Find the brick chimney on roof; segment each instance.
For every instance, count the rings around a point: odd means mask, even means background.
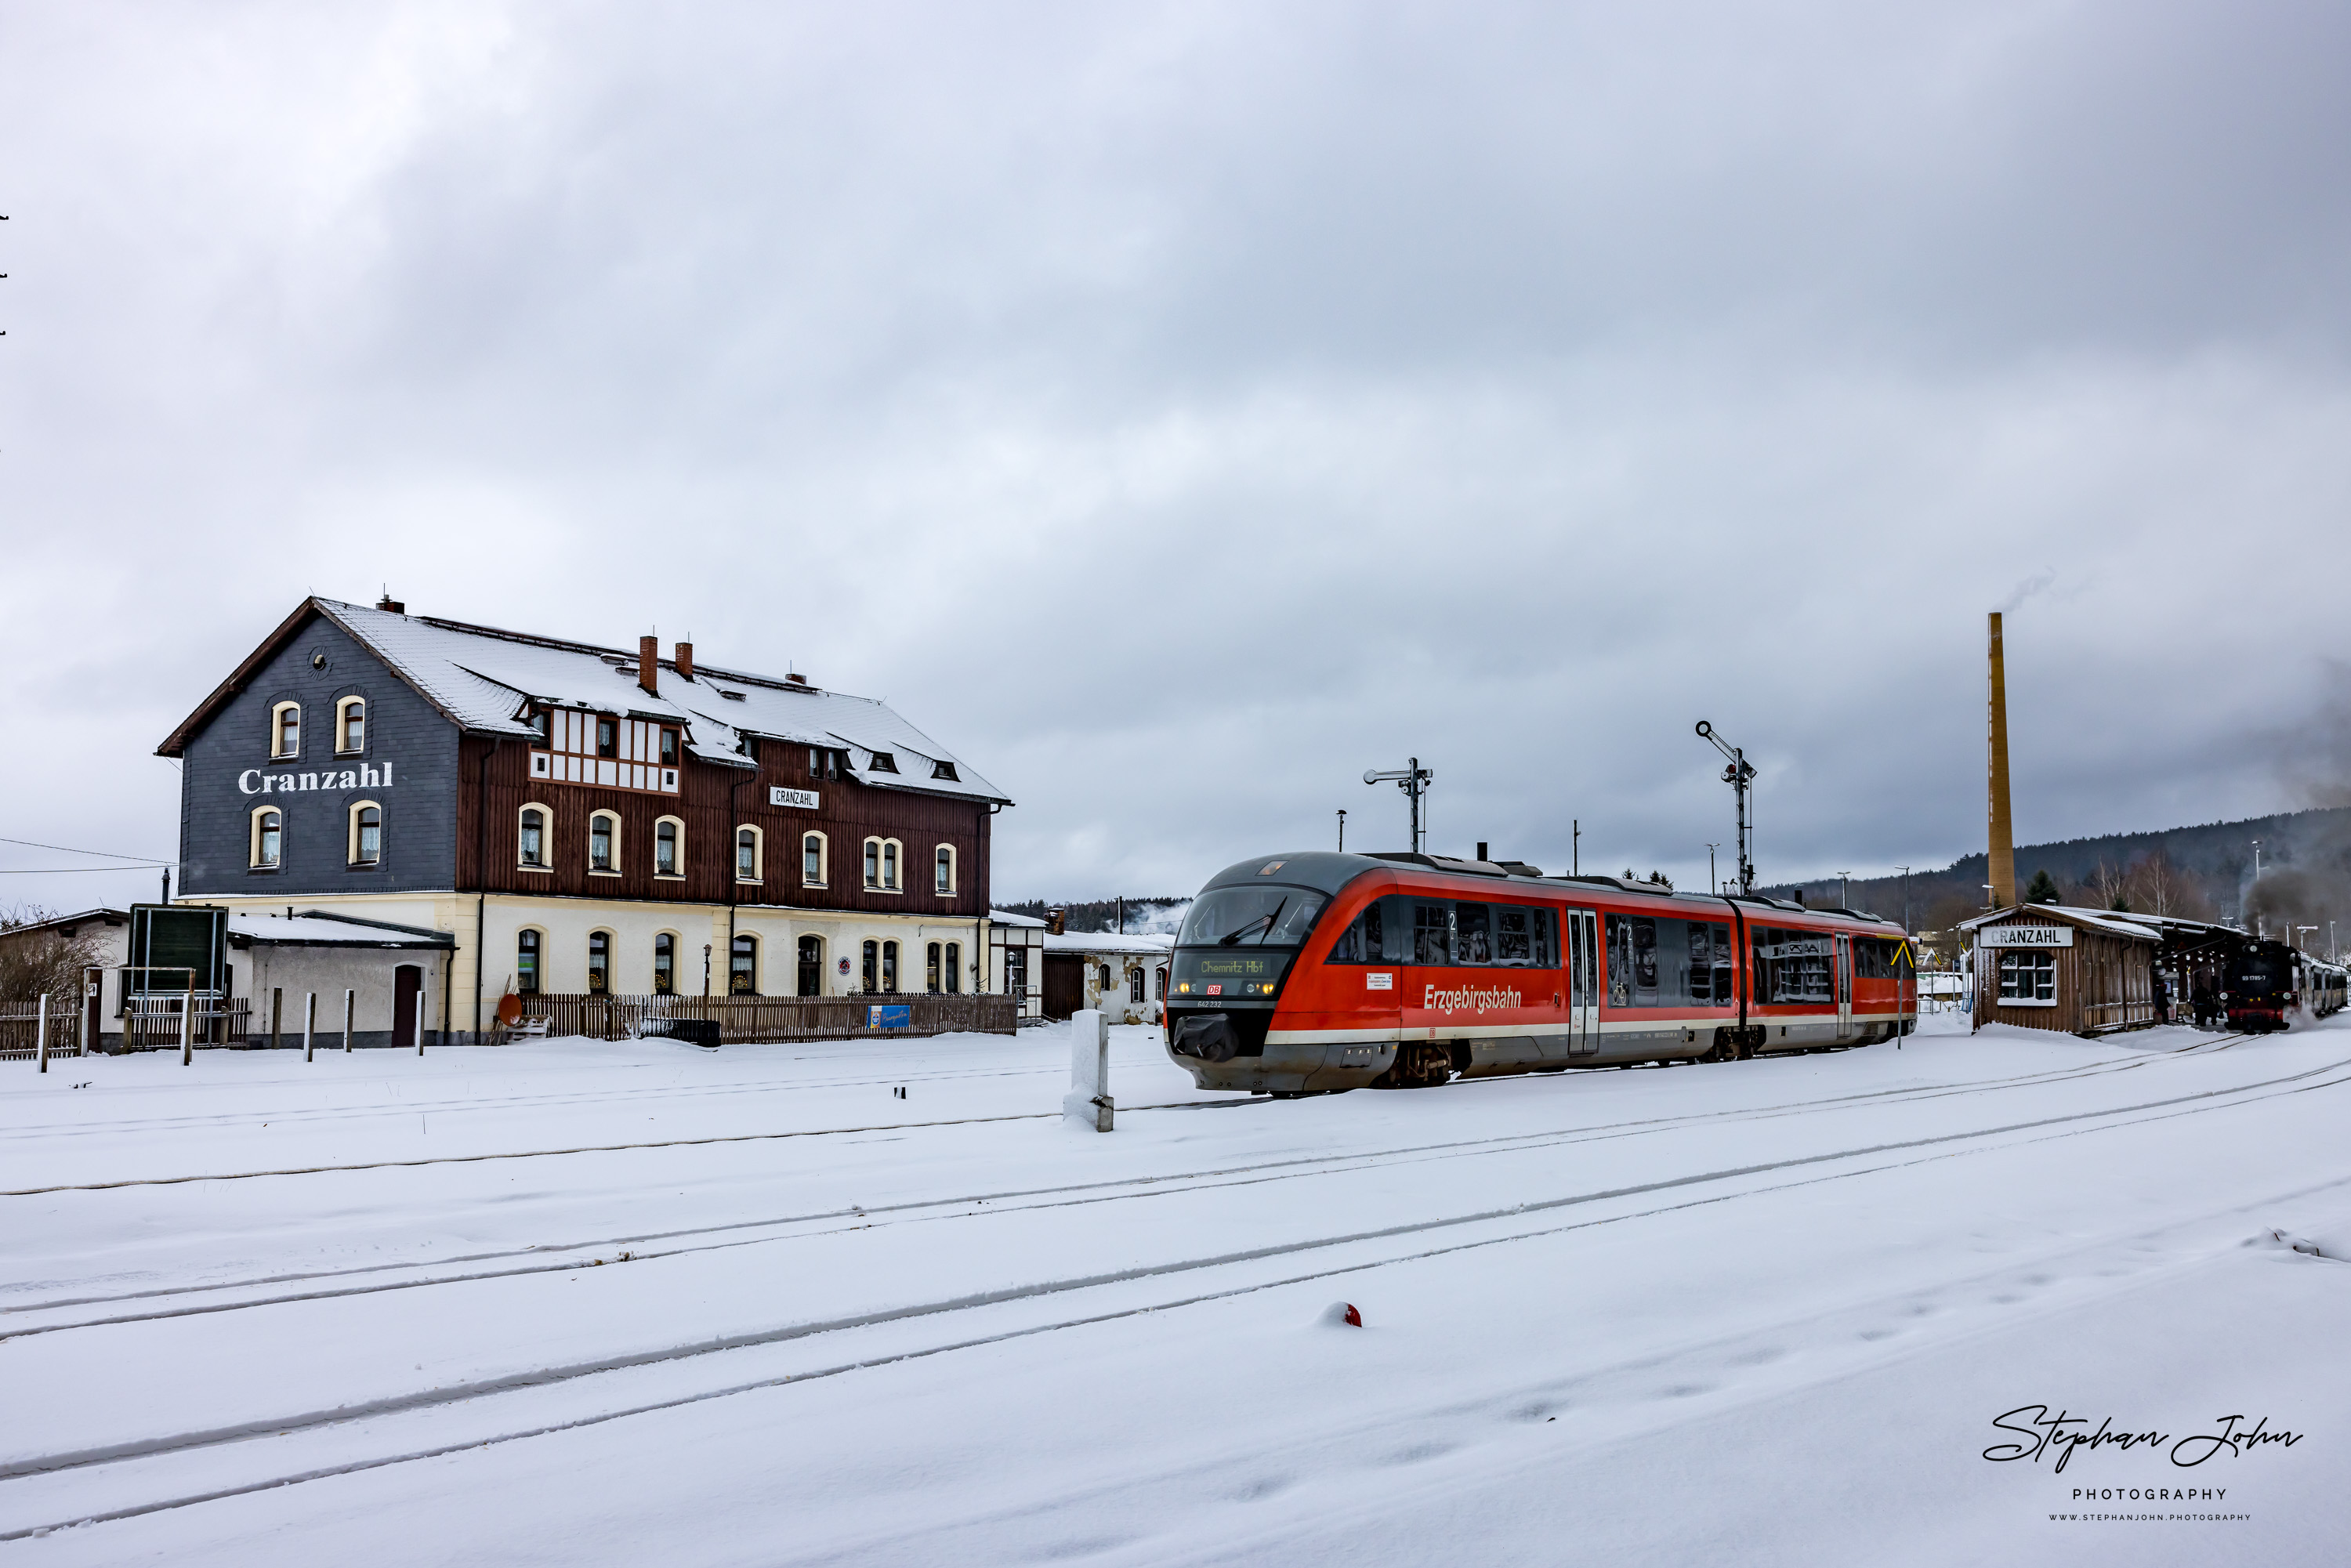
[[[690,642],[680,642],[675,644],[674,666],[681,677],[689,681],[694,680],[693,646]]]
[[[646,693],[657,695],[659,660],[657,637],[647,635],[640,638],[638,664],[638,684]]]

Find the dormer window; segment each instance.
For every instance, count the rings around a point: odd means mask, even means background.
[[[959,777],[954,763],[943,760],[934,762],[931,776],[935,779],[941,779],[950,781],[959,781]]]
[[[870,771],[896,773],[898,769],[893,754],[886,751],[876,751],[872,754]]]
[[[365,751],[367,717],[365,699],[356,696],[342,698],[337,705],[337,752],[345,755],[358,754]]]
[[[530,715],[528,721],[533,732],[533,737],[530,743],[535,748],[546,748],[551,746],[551,712],[540,708]]]
[[[271,739],[271,755],[278,758],[291,758],[300,756],[301,712],[298,703],[287,702],[277,705],[273,710]]]
[[[809,751],[809,776],[812,779],[830,779],[838,778],[838,753],[831,749],[811,747]]]

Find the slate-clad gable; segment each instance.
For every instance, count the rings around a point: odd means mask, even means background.
[[[315,615],[188,737],[183,751],[182,895],[302,898],[322,894],[398,893],[453,889],[455,882],[458,732],[455,726],[329,619]],[[348,865],[348,807],[363,799],[383,810],[383,857],[374,868]],[[277,872],[248,869],[251,811],[266,803],[284,812],[284,846]],[[368,700],[367,744],[355,757],[335,755],[335,703],[355,694]],[[291,761],[270,758],[272,710],[289,699],[302,704],[302,755]],[[380,781],[388,767],[392,783],[362,786],[363,768]],[[260,789],[265,777],[278,786]]]

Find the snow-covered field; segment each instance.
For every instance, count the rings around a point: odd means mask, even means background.
[[[1115,1031],[1113,1134],[1064,1126],[1067,1030],[877,1044],[726,1048],[571,1041],[428,1054],[235,1052],[0,1065],[0,1539],[11,1562],[290,1563],[2334,1563],[2351,1550],[2351,1019],[2350,1015],[2262,1040],[2158,1030],[2097,1043],[1936,1019],[1905,1046],[1751,1063],[1588,1073],[1286,1103],[1198,1095],[1144,1028]],[[1986,1459],[2035,1406],[2167,1443]],[[2179,1463],[2259,1420],[2299,1438]]]

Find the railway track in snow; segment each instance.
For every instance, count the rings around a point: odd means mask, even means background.
[[[141,1497],[41,1514],[42,1522],[0,1526],[0,1542],[544,1436],[850,1373],[1478,1249],[1504,1246],[1950,1159],[2239,1108],[2273,1098],[2351,1087],[2351,1057],[2276,1078],[2143,1102],[1822,1152],[1263,1247],[1050,1281],[555,1365],[360,1404],[19,1459],[0,1469],[0,1509],[13,1509],[11,1493],[92,1474],[120,1474]],[[754,1376],[715,1378],[686,1391],[613,1399],[598,1407],[532,1420],[523,1409],[498,1414],[510,1400],[559,1397],[597,1378],[622,1377],[644,1368],[737,1370],[708,1358],[821,1341],[837,1334],[848,1354]],[[250,1442],[255,1463],[239,1480],[174,1486],[162,1472],[172,1462]],[[983,1314],[1095,1291],[1128,1292],[1125,1298],[1032,1322],[985,1327]],[[928,1321],[970,1325],[939,1338],[856,1354],[845,1343],[855,1333]],[[428,1415],[468,1409],[493,1418],[447,1440],[407,1444],[398,1425]],[[373,1450],[300,1465],[271,1462],[277,1438],[298,1438],[308,1454],[329,1441]],[[1575,1212],[1620,1201],[1636,1206],[1598,1215]],[[2310,1186],[2314,1192],[2351,1183],[2346,1178]]]
[[[2031,1088],[2120,1074],[2228,1042],[2223,1040],[2121,1061],[2018,1075],[1962,1085],[1937,1084],[1510,1134],[1389,1146],[1324,1155],[1291,1155],[1201,1171],[984,1192],[643,1231],[569,1242],[496,1249],[434,1260],[278,1273],[230,1281],[71,1296],[0,1305],[0,1343],[52,1333],[598,1267],[617,1260],[604,1254],[625,1249],[635,1262],[808,1239],[848,1229],[977,1218],[1020,1212],[1154,1198],[1439,1160],[1511,1155],[1675,1132],[1712,1124],[1757,1122],[1867,1107],[1917,1103],[2002,1089]],[[124,1309],[46,1322],[26,1320],[85,1306]],[[230,1301],[216,1298],[235,1291],[258,1292]]]

